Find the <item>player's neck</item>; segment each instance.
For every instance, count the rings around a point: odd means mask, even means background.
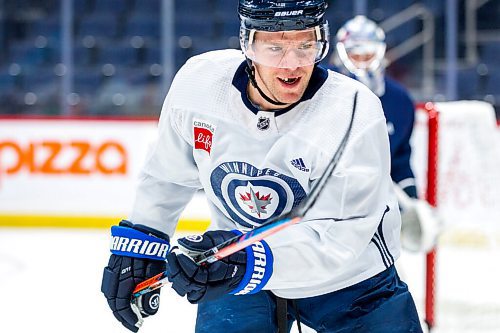
[[[247,96],[250,101],[254,106],[260,110],[265,111],[278,111],[278,110],[286,108],[292,104],[280,105],[276,105],[269,102],[262,96],[258,90],[249,83],[247,87]],[[264,93],[268,93],[265,90]],[[268,95],[268,97],[272,98],[272,97]]]

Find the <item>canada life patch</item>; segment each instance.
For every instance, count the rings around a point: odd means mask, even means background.
[[[210,155],[212,145],[213,135],[215,131],[215,126],[205,121],[194,119],[193,122],[193,126],[194,134],[193,138],[194,142],[194,150],[206,150]]]

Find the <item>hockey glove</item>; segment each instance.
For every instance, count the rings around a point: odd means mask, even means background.
[[[189,302],[194,304],[215,299],[229,293],[237,295],[252,294],[261,290],[272,275],[273,265],[273,258],[271,250],[265,241],[257,242],[250,246],[216,262],[198,265],[191,259],[191,255],[203,252],[239,234],[239,232],[218,230],[219,231],[209,231],[201,235],[184,237],[178,240],[179,251],[173,251],[167,255],[167,268],[169,281],[172,282],[172,287],[181,297],[186,295]]]
[[[165,258],[169,249],[169,236],[161,232],[141,225],[134,225],[128,221],[121,221],[119,226],[112,226],[111,251],[112,252],[108,265],[104,269],[101,288],[114,315],[127,329],[137,332],[142,323],[142,318],[155,314],[158,310],[160,289],[141,296],[131,303],[132,292],[137,284],[166,270]]]
[[[441,228],[441,222],[434,208],[425,201],[416,198],[416,188],[412,186],[402,189],[397,185],[394,186],[395,190],[401,210],[401,219],[402,223],[401,230],[401,244],[404,249],[411,252],[421,252],[428,253],[436,244]]]
[[[428,253],[436,244],[441,228],[439,219],[434,209],[424,200],[413,199],[411,204],[404,208],[401,213],[402,224],[401,231],[401,243],[403,248],[412,252],[419,252]]]

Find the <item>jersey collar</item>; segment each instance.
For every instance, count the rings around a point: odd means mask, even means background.
[[[314,69],[309,84],[302,97],[299,101],[285,108],[275,110],[275,117],[283,114],[292,109],[301,102],[311,99],[324,83],[328,76],[328,71],[319,65],[314,67]],[[244,60],[237,69],[232,81],[233,86],[240,92],[242,100],[246,107],[256,115],[260,110],[249,100],[247,93],[247,88],[249,83],[249,79],[245,71],[247,64]]]

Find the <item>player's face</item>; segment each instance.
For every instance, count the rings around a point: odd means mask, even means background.
[[[370,64],[375,60],[375,53],[350,53],[348,54],[349,58],[356,68],[362,69],[366,69],[369,68]]]
[[[367,40],[354,40],[356,41],[345,42],[344,44],[346,53],[349,60],[357,69],[366,70],[370,68],[374,62],[378,61],[382,58],[385,51],[385,45],[384,43]]]
[[[258,84],[265,94],[274,99],[288,105],[292,104],[300,100],[308,85],[314,68],[314,60],[317,54],[316,41],[314,30],[307,30],[305,31],[271,32],[257,32],[255,38],[255,44],[262,60],[264,56],[269,61],[253,62],[256,69],[255,76]],[[253,102],[257,104],[264,109],[275,109],[276,106],[266,102],[251,85],[249,95]]]

